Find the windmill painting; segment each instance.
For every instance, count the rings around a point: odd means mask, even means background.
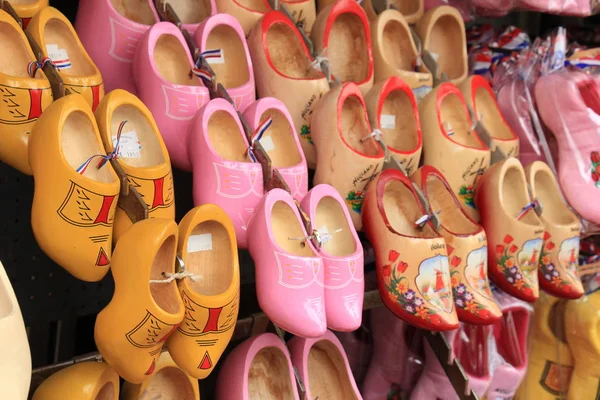
[[[537,282],[537,269],[543,242],[542,238],[537,238],[535,239],[529,240],[524,243],[521,251],[519,252],[517,257],[518,263],[521,269],[530,282]]]
[[[578,275],[578,262],[579,250],[580,238],[581,237],[577,236],[572,238],[567,239],[562,242],[558,254],[558,259],[560,266],[564,268],[573,278],[577,279]]]
[[[416,283],[424,298],[437,308],[446,312],[451,312],[453,306],[448,259],[446,255],[438,255],[427,259],[422,262],[419,267],[419,273],[416,279]]]
[[[487,277],[487,263],[488,257],[487,250],[487,246],[482,246],[481,248],[471,251],[467,257],[467,263],[465,269],[465,276],[470,286],[477,292],[490,299],[492,298],[491,291]]]

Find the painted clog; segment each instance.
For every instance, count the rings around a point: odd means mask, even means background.
[[[216,387],[216,400],[299,400],[294,372],[288,351],[283,341],[271,333],[265,333],[246,340],[235,348],[224,361],[220,369]]]
[[[11,5],[15,11],[22,21],[23,28],[26,28],[30,21],[33,16],[39,11],[49,5],[49,0],[36,0],[20,1],[11,1]]]
[[[491,136],[489,148],[492,153],[499,148],[506,157],[519,157],[519,139],[500,111],[494,93],[487,80],[483,77],[479,75],[475,75],[465,80],[459,87],[464,97],[466,104],[469,105],[475,116],[483,125]]]
[[[4,27],[0,44],[0,49],[5,54],[10,54],[10,59],[0,67],[0,117],[0,161],[28,175],[32,175],[28,154],[28,143],[32,128],[42,113],[53,101],[53,97],[49,82],[41,68],[32,69],[33,77],[29,73],[29,65],[35,65],[37,60],[22,29],[12,17],[0,9],[0,21]]]
[[[50,58],[58,70],[60,76],[63,80],[65,91],[72,94],[81,94],[91,107],[94,112],[104,95],[104,88],[102,76],[99,70],[87,53],[75,30],[69,21],[63,14],[53,7],[46,7],[39,11],[31,20],[26,30],[40,46],[44,57]]]
[[[282,4],[287,8],[297,26],[300,27],[309,35],[311,34],[312,27],[315,22],[317,16],[316,7],[316,0],[281,0]]]
[[[340,0],[323,9],[319,14],[312,29],[311,36],[316,54],[320,54],[328,60],[332,74],[343,83],[348,82],[355,82],[365,95],[372,86],[374,77],[371,34],[367,17],[364,11],[355,0]]]
[[[313,60],[296,26],[283,13],[276,11],[271,11],[261,19],[249,35],[248,44],[254,68],[258,96],[262,98],[267,97],[275,97],[285,104],[292,118],[296,131],[300,136],[300,141],[309,167],[313,169],[316,165],[316,152],[311,136],[311,123],[314,107],[317,102],[330,88],[326,76],[313,66]]]
[[[213,15],[217,13],[217,9],[215,0],[185,0],[183,1],[175,1],[170,3],[179,19],[181,20],[182,24],[181,28],[186,30],[193,35],[196,32],[200,25]]]
[[[376,83],[365,97],[365,102],[370,122],[373,129],[377,129],[382,132],[381,138],[386,145],[390,154],[396,157],[409,176],[418,168],[422,151],[422,136],[417,101],[409,86],[400,77],[391,77],[383,81]]]
[[[314,175],[313,184],[328,184],[334,187],[345,201],[351,216],[355,229],[362,230],[361,211],[367,185],[375,178],[382,169],[384,158],[384,152],[374,139],[364,100],[360,90],[355,83],[347,83],[333,89],[322,97],[317,105],[313,114],[312,137],[318,152],[317,168]]]
[[[124,383],[121,392],[121,400],[157,399],[200,400],[199,386],[198,380],[187,374],[174,361],[168,351],[164,351],[159,357],[156,366],[154,375],[140,384],[132,384],[126,381]],[[102,398],[97,400],[103,400]]]
[[[438,231],[444,238],[450,263],[450,271],[454,300],[459,320],[470,324],[489,325],[500,319],[502,314],[493,298],[488,279],[488,254],[486,234],[482,227],[469,218],[451,189],[449,184],[438,170],[430,166],[424,166],[416,171],[412,177],[428,200],[431,208],[429,212],[438,216],[440,223]]]
[[[170,337],[167,343],[168,349],[178,366],[193,378],[204,379],[210,374],[230,341],[236,324],[239,306],[240,274],[235,232],[231,220],[224,211],[214,204],[207,204],[195,208],[188,212],[179,225],[178,253],[182,260],[186,271],[202,277],[199,281],[183,280],[178,281],[179,290],[186,309],[184,320]]]
[[[347,360],[343,347],[337,338],[331,331],[327,330],[323,336],[309,339],[298,337],[292,338],[288,343],[291,359],[304,385],[307,399],[354,400],[362,400]]]
[[[539,300],[535,303],[532,324],[529,334],[529,350],[527,372],[515,396],[516,400],[538,399],[543,400],[554,400],[558,398],[564,399],[569,389],[570,380],[574,364],[573,356],[566,342],[565,331],[565,308],[567,303],[547,294],[541,293]]]
[[[595,207],[595,200],[600,192],[600,129],[600,84],[587,74],[579,71],[571,72],[564,71],[554,74],[550,74],[539,79],[535,87],[535,100],[541,120],[556,139],[558,156],[558,179],[568,202],[582,217],[592,222],[600,223],[600,208]]]
[[[250,105],[244,114],[244,118],[252,131],[261,136],[259,141],[271,160],[272,168],[277,169],[287,184],[293,197],[300,202],[308,192],[308,174],[306,162],[302,148],[291,117],[284,104],[275,98],[263,98]],[[268,120],[273,121],[269,124]]]
[[[218,98],[211,101],[199,111],[190,128],[189,151],[194,173],[193,180],[194,205],[215,204],[222,208],[232,220],[234,225],[238,244],[241,248],[248,248],[248,223],[264,193],[262,168],[260,164],[251,160],[249,146],[236,110],[228,101]]]
[[[132,65],[139,40],[148,29],[159,20],[151,0],[127,1],[101,0],[80,0],[75,25],[77,33],[87,52],[102,74],[105,89],[107,93],[117,89],[122,89],[134,94],[138,94],[134,81]]]
[[[135,224],[122,235],[114,250],[112,272],[115,283],[115,292],[110,302],[98,315],[95,322],[94,337],[96,345],[104,360],[123,378],[130,383],[139,384],[153,375],[163,346],[168,338],[177,328],[184,318],[185,306],[181,298],[175,282],[164,281],[175,272],[175,261],[178,236],[177,226],[174,221],[154,218],[140,221]]]
[[[522,166],[516,158],[509,158],[493,165],[481,178],[475,198],[476,203],[481,213],[481,223],[487,234],[488,244],[489,276],[502,290],[519,299],[533,303],[539,296],[537,267],[542,249],[545,227],[531,206],[533,202],[528,193],[526,177]]]
[[[580,223],[578,218],[568,207],[564,200],[554,174],[548,165],[539,161],[526,167],[525,172],[528,185],[531,191],[531,197],[541,205],[541,210],[540,218],[545,228],[544,241],[540,254],[538,274],[539,284],[542,289],[556,297],[574,299],[581,297],[584,291],[578,271],[580,234]]]
[[[316,242],[318,252],[323,260],[324,272],[324,281],[318,282],[324,286],[325,294],[325,309],[328,328],[337,331],[354,331],[360,327],[362,320],[362,310],[364,291],[364,261],[363,248],[354,228],[344,201],[335,189],[328,185],[317,185],[307,194],[301,203],[301,207],[308,215],[311,221],[311,228],[319,238]]]
[[[445,241],[435,230],[424,209],[410,180],[399,171],[391,169],[382,172],[368,187],[363,208],[363,216],[364,230],[375,251],[378,288],[384,305],[399,317],[411,324],[424,329],[440,331],[456,329],[459,325],[453,300]],[[421,228],[418,221],[425,220]]]
[[[175,208],[173,180],[169,156],[157,126],[152,115],[148,109],[135,95],[119,89],[108,94],[101,103],[95,114],[106,153],[113,153],[118,142],[119,152],[116,159],[127,176],[128,183],[135,187],[148,207],[149,218],[156,218],[175,219]],[[133,223],[123,209],[117,207],[115,214],[113,237],[114,243]]]
[[[423,0],[390,0],[389,2],[392,7],[400,12],[409,24],[414,24],[423,17],[424,9],[424,4]],[[374,21],[379,13],[383,12],[386,7],[387,1],[377,0],[363,0],[362,5],[370,21]]]
[[[600,385],[600,344],[598,339],[600,335],[599,328],[600,292],[596,291],[578,300],[567,302],[565,314],[566,339],[574,359],[574,367],[571,376],[567,400],[573,400],[593,398],[597,396]]]
[[[133,65],[134,78],[138,91],[139,97],[152,113],[163,138],[173,165],[180,169],[190,171],[192,167],[188,156],[187,145],[187,137],[191,122],[198,110],[209,101],[209,92],[200,79],[191,73],[194,64],[189,49],[181,32],[174,24],[167,22],[160,22],[151,27],[144,35],[139,43]]]
[[[50,258],[77,278],[92,282],[101,280],[106,274],[110,267],[114,215],[119,196],[120,182],[110,163],[98,164],[106,155],[94,116],[91,109],[83,96],[73,94],[55,101],[44,113],[34,127],[29,145],[29,156],[35,183],[31,220],[33,232],[39,246]]]
[[[7,399],[24,400],[28,397],[31,378],[32,364],[29,344],[26,331],[18,301],[4,267],[0,261],[0,295],[3,299],[3,303],[0,315],[0,330],[3,340],[0,349],[3,355],[0,365],[0,382],[2,386],[1,392]]]
[[[324,334],[327,325],[323,285],[324,275],[323,260],[313,245],[300,217],[299,211],[291,195],[282,189],[273,189],[265,195],[256,210],[248,228],[249,250],[256,266],[256,277],[257,297],[260,307],[273,323],[297,336],[308,337],[318,337]]]
[[[392,77],[400,77],[414,92],[415,96],[419,100],[429,93],[433,86],[433,76],[422,61],[421,55],[412,35],[411,29],[405,19],[399,11],[390,9],[383,12],[371,23],[371,33],[373,44],[374,72],[374,79],[376,83]]]
[[[474,198],[478,182],[481,176],[490,165],[490,151],[477,134],[475,130],[463,97],[457,87],[450,83],[443,83],[426,96],[419,105],[420,118],[424,143],[424,151],[423,164],[433,166],[441,172],[460,201],[463,208],[475,222],[479,222],[479,214],[475,206]]]
[[[225,13],[231,15],[237,19],[243,28],[245,35],[248,35],[259,19],[272,10],[268,0],[215,0],[217,9],[219,13]]]
[[[103,362],[82,362],[67,367],[55,373],[41,383],[33,395],[32,400],[119,400],[119,377],[115,371],[107,364]]]
[[[233,101],[237,110],[243,112],[256,98],[254,75],[254,70],[243,30],[238,21],[230,15],[221,13],[208,18],[200,25],[194,36],[200,50],[216,75],[216,84],[221,83]]]
[[[415,29],[422,42],[423,50],[428,51],[436,62],[438,76],[434,76],[434,79],[441,79],[445,77],[451,82],[457,85],[466,79],[468,72],[468,61],[466,45],[466,37],[464,21],[460,13],[456,8],[449,6],[441,6],[428,10],[416,24]]]

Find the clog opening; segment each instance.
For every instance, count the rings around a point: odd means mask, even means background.
[[[126,121],[121,132],[121,143],[127,143],[126,147],[122,144],[118,159],[125,164],[134,167],[153,167],[163,164],[165,160],[158,137],[161,133],[154,130],[147,117],[135,106],[129,104],[125,104],[117,107],[114,111],[110,122],[111,126],[111,138],[113,145],[116,141],[119,128],[122,122]],[[139,143],[137,150],[136,149],[135,143]],[[133,147],[130,143],[134,143]]]
[[[274,109],[269,109],[262,114],[260,118],[261,123],[269,117],[272,117],[272,126],[264,132],[261,143],[271,160],[273,168],[284,168],[296,166],[302,162],[302,157],[298,148],[293,127],[290,122],[281,111]]]
[[[103,385],[94,399],[95,400],[118,400],[114,395],[114,386],[112,382],[108,382]]]
[[[520,308],[503,312],[503,317],[493,325],[493,332],[497,350],[502,359],[514,367],[518,368],[526,366],[526,349],[525,343],[527,335],[529,315],[527,310]]]
[[[8,279],[5,281],[0,279],[0,320],[10,315],[14,310],[13,306],[14,302],[11,297],[13,297],[9,293],[10,289],[5,286],[9,283]],[[1,264],[0,268],[2,268]]]
[[[147,386],[142,397],[140,398],[156,399],[191,400],[197,399],[194,392],[190,379],[186,376],[184,372],[178,368],[174,367],[167,367],[159,370],[155,375],[150,378]]]
[[[215,152],[222,158],[229,161],[248,162],[249,160],[246,154],[247,150],[247,146],[243,135],[237,122],[229,112],[221,110],[217,110],[209,117],[208,126],[208,138]]]
[[[149,283],[151,295],[156,304],[165,312],[171,314],[179,313],[181,300],[175,281],[168,283]],[[153,261],[150,273],[150,280],[165,280],[163,273],[174,273],[174,261],[176,241],[174,236],[169,236],[161,245]]]
[[[271,221],[272,233],[278,246],[288,253],[301,257],[314,257],[315,255],[310,247],[302,240],[298,240],[298,238],[304,238],[308,236],[302,226],[299,218],[291,207],[285,201],[277,201],[273,206],[271,214]]]
[[[196,24],[200,23],[211,15],[211,5],[210,0],[169,0],[169,4],[171,4],[175,12],[184,24]]]
[[[196,226],[187,240],[186,271],[202,277],[199,281],[188,280],[187,283],[193,290],[199,294],[207,296],[214,296],[224,293],[231,285],[233,275],[234,261],[231,245],[231,239],[226,229],[220,222],[214,221],[205,221]]]
[[[413,192],[403,182],[396,180],[392,180],[386,184],[383,195],[383,204],[385,215],[392,229],[400,235],[419,238],[435,238],[439,237],[435,232],[431,226],[427,224],[421,229],[415,226],[415,222],[425,214],[422,212]]]
[[[327,51],[326,55],[330,63],[332,73],[343,82],[350,82],[362,83],[368,79],[370,63],[369,54],[369,49],[365,32],[366,29],[361,20],[357,15],[349,13],[345,13],[338,16],[335,20],[329,34]]]
[[[504,177],[501,182],[502,188],[501,187],[502,195],[500,200],[501,204],[503,203],[505,212],[510,216],[516,218],[518,217],[524,207],[530,203],[531,201],[526,189],[526,183],[522,171],[516,166],[509,166],[506,171]],[[542,225],[537,215],[533,212],[525,212],[520,220],[520,222],[530,225],[538,226]]]
[[[24,41],[18,31],[11,25],[5,22],[0,22],[0,52],[6,56],[0,58],[0,73],[16,77],[25,78],[30,78],[27,69],[30,62],[34,60],[27,51],[28,45]],[[36,74],[36,78],[41,79],[45,78],[41,71]],[[1,94],[7,89],[0,89]],[[26,96],[29,100],[29,95]]]
[[[248,374],[248,400],[294,400],[296,397],[293,388],[293,383],[290,377],[290,366],[283,352],[278,347],[265,347],[256,353],[251,363]]]
[[[450,93],[443,98],[441,103],[439,112],[441,113],[440,118],[442,124],[442,128],[451,140],[461,145],[481,149],[486,148],[478,139],[477,134],[472,130],[469,116],[465,105],[456,93]]]
[[[192,66],[186,49],[177,37],[169,34],[163,34],[157,39],[153,54],[156,67],[160,76],[165,80],[172,84],[190,86],[202,86],[200,80],[194,76],[190,76],[190,72]]]
[[[456,198],[449,188],[448,189],[441,179],[434,175],[429,175],[426,182],[427,188],[427,195],[433,212],[437,214],[441,224],[446,230],[453,234],[465,235],[475,233],[479,231],[480,227],[468,218],[460,206],[456,201]]]
[[[458,332],[455,337],[454,344],[454,355],[460,362],[464,369],[469,375],[480,378],[485,378],[489,377],[488,342],[490,331],[489,326],[481,326],[466,324],[461,324]]]
[[[246,57],[246,51],[242,40],[236,31],[231,27],[227,25],[219,25],[212,29],[208,36],[205,50],[209,50],[222,49],[222,58],[216,62],[211,62],[211,67],[215,73],[217,78],[217,83],[221,83],[226,89],[235,88],[246,84],[249,80],[249,72],[248,61]]]
[[[74,111],[68,115],[64,122],[60,136],[62,152],[68,164],[76,171],[90,157],[94,155],[107,153],[104,148],[98,141],[98,134],[88,115],[81,111]],[[101,183],[113,183],[116,179],[114,175],[110,173],[111,169],[109,162],[100,168],[95,167],[100,158],[95,158],[82,175],[85,177]]]
[[[146,25],[151,25],[157,22],[147,0],[111,0],[111,4],[120,15],[129,20]]]
[[[542,215],[544,219],[554,224],[561,225],[573,224],[577,223],[577,217],[571,212],[562,198],[557,184],[551,172],[544,170],[539,170],[535,173],[533,185],[536,195],[542,207]]]
[[[350,376],[351,372],[347,368],[342,355],[336,346],[332,343],[326,340],[322,340],[315,343],[309,350],[307,366],[308,374],[308,384],[310,388],[311,394],[314,398],[333,400],[347,400],[358,399],[353,389]]]
[[[408,94],[401,90],[393,90],[386,98],[382,106],[379,118],[379,124],[380,130],[384,133],[383,138],[384,142],[393,150],[405,152],[413,152],[419,147],[418,126],[415,110]],[[390,128],[383,127],[384,125]]]
[[[318,204],[316,210],[316,217],[314,223],[314,228],[320,230],[324,229],[332,236],[330,240],[323,244],[322,248],[328,254],[337,257],[349,256],[355,253],[356,249],[356,242],[351,230],[353,229],[349,224],[343,209],[344,205],[340,204],[335,198],[327,196],[321,199]]]
[[[362,155],[374,157],[381,155],[381,150],[374,140],[362,140],[369,136],[372,132],[363,106],[359,99],[356,95],[349,95],[344,101],[340,121],[341,134],[348,145],[354,150]]]
[[[493,138],[507,140],[516,139],[515,135],[509,126],[505,122],[499,110],[495,100],[489,92],[484,88],[476,88],[475,96],[475,100],[477,111],[482,122]]]
[[[96,74],[96,68],[86,56],[83,47],[79,44],[70,28],[61,20],[53,18],[48,20],[44,28],[44,38],[46,49],[50,46],[57,46],[59,51],[64,50],[63,54],[64,58],[60,60],[53,59],[54,62],[61,61],[70,63],[70,66],[60,68],[60,73],[72,76],[88,76]]]
[[[384,28],[382,36],[383,42],[381,46],[387,61],[395,66],[395,68],[400,70],[414,72],[414,67],[417,56],[417,52],[413,44],[411,34],[399,21],[391,19],[387,22]],[[422,66],[418,71],[424,72]]]
[[[274,69],[284,76],[294,79],[318,79],[323,78],[323,74],[311,66],[311,61],[300,43],[300,39],[292,29],[286,23],[276,22],[268,29],[267,36],[267,50],[273,65]]]
[[[266,13],[270,11],[270,9],[268,5],[266,0],[231,0],[249,10],[256,11],[254,12]],[[226,0],[224,1],[228,1],[230,0]]]
[[[463,46],[465,46],[462,31],[461,21],[458,21],[453,15],[443,15],[435,21],[430,33],[427,49],[437,58],[438,70],[440,74],[445,73],[450,80],[460,78],[465,72],[466,65],[463,56]]]

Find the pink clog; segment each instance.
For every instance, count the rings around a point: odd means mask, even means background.
[[[159,18],[152,5],[152,0],[141,0],[134,2],[103,0],[80,0],[75,25],[77,33],[88,54],[101,72],[106,93],[116,89],[123,89],[137,95],[133,76],[132,65],[139,41],[150,26],[158,22]]]
[[[217,8],[214,0],[188,0],[184,1],[171,1],[169,2],[182,23],[182,29],[185,29],[193,35],[204,21],[211,16],[217,13]]]
[[[306,160],[292,118],[284,104],[280,101],[272,97],[265,97],[249,105],[243,115],[251,130],[261,137],[259,141],[271,159],[272,167],[278,170],[289,187],[292,195],[296,200],[301,201],[308,191],[308,173]],[[266,129],[261,133],[261,129]]]
[[[215,73],[217,82],[222,84],[240,112],[244,111],[248,105],[256,99],[254,76],[254,71],[243,29],[238,21],[230,15],[221,13],[208,18],[197,28],[194,38],[201,51]]]
[[[291,195],[282,189],[273,189],[263,197],[250,222],[248,230],[248,248],[256,266],[256,288],[259,305],[272,322],[287,331],[302,337],[318,337],[324,334],[326,330],[324,291],[321,284],[324,278],[323,261],[309,239],[298,210]]]
[[[288,351],[284,343],[275,335],[271,333],[265,333],[246,340],[232,351],[222,364],[217,381],[216,390],[216,400],[299,400],[293,369]]]
[[[331,331],[327,330],[322,337],[310,339],[295,337],[288,342],[292,363],[296,368],[306,391],[305,399],[352,400],[362,400],[348,363],[347,357],[341,344],[337,338]]]
[[[324,281],[320,283],[324,286],[325,296],[325,309],[328,328],[338,331],[355,331],[362,323],[362,309],[364,293],[364,261],[363,248],[354,228],[351,218],[343,199],[332,186],[321,184],[311,189],[301,203],[302,209],[308,214],[312,224],[313,233],[318,232],[317,249],[323,260],[324,270]]]
[[[188,148],[193,170],[193,193],[195,205],[215,204],[223,208],[232,220],[234,226],[239,248],[247,248],[248,243],[247,236],[248,223],[263,194],[263,177],[261,165],[248,157],[248,143],[236,110],[227,100],[218,98],[211,101],[198,112],[190,127],[189,144]]]
[[[582,72],[563,71],[540,78],[535,87],[535,97],[540,117],[556,139],[558,146],[558,176],[564,195],[572,207],[583,217],[592,222],[600,223],[600,207],[598,207],[598,199],[600,195],[600,85],[590,76]]]
[[[189,49],[181,32],[175,25],[169,22],[160,22],[153,26],[145,33],[138,46],[133,67],[135,81],[138,91],[139,97],[151,111],[156,121],[168,150],[173,165],[189,172],[193,167],[188,157],[187,144],[188,129],[195,114],[209,99],[208,89],[202,84],[201,80],[191,73],[194,64]]]

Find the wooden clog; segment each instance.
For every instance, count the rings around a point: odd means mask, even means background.
[[[305,32],[309,35],[311,34],[311,30],[317,16],[315,0],[281,0],[281,2],[288,10],[291,14],[297,26],[302,27]]]
[[[32,400],[119,400],[119,377],[115,371],[107,364],[103,362],[84,362],[74,364],[55,373],[41,383],[33,395]]]
[[[424,0],[389,0],[390,5],[395,9],[401,12],[404,17],[409,24],[414,24],[423,17],[424,9]],[[365,10],[370,21],[376,20],[378,14],[383,12],[387,5],[387,0],[363,0],[362,5]]]
[[[49,5],[49,0],[27,0],[23,1],[19,0],[9,2],[17,14],[22,20],[23,28],[25,29],[29,23],[32,17],[39,11]]]
[[[259,19],[273,9],[270,7],[268,0],[216,0],[216,6],[219,13],[225,13],[234,16],[240,23],[246,35],[248,35]]]

